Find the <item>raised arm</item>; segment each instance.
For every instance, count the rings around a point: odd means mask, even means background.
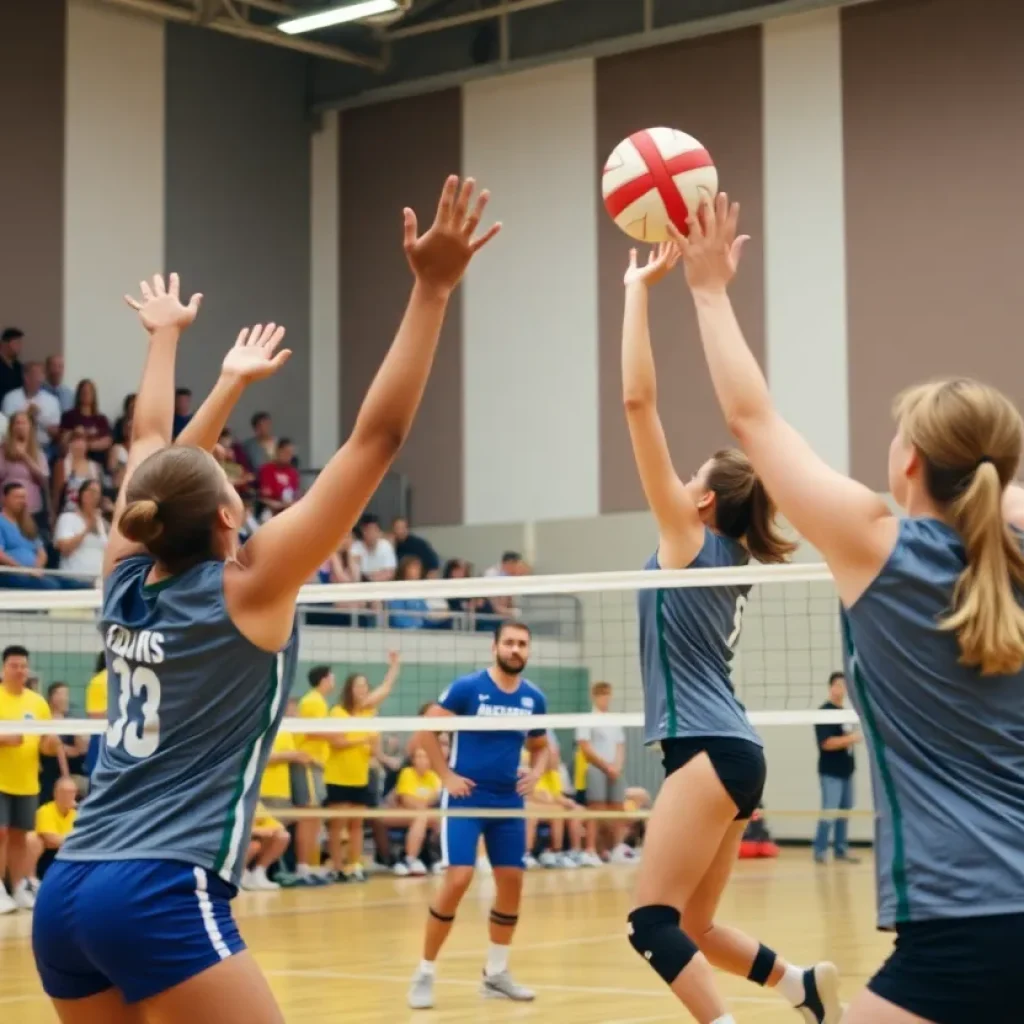
[[[700,543],[702,526],[697,509],[674,468],[657,407],[656,375],[648,322],[648,289],[674,267],[680,255],[674,245],[662,244],[650,256],[645,266],[638,266],[636,249],[630,251],[630,262],[625,277],[625,303],[622,342],[623,401],[634,456],[645,495],[659,528],[659,563],[664,568],[683,568],[690,563]]]
[[[895,542],[895,521],[884,501],[870,489],[828,466],[775,408],[763,373],[744,339],[726,290],[734,276],[746,236],[737,237],[739,207],[722,192],[714,200],[703,205],[700,218],[691,218],[688,238],[669,228],[681,250],[688,283],[694,298],[701,338],[714,389],[728,426],[749,459],[783,516],[820,551],[839,578],[840,593],[847,602],[856,597],[878,572]]]
[[[380,685],[370,692],[363,703],[363,707],[376,709],[385,701],[392,691],[400,673],[401,657],[399,651],[389,651],[388,656],[388,669],[385,676]]]
[[[117,526],[125,505],[125,493],[136,468],[151,454],[170,443],[174,404],[174,378],[177,346],[181,333],[196,319],[202,296],[196,293],[186,306],[180,300],[179,275],[171,274],[168,286],[161,275],[155,275],[151,285],[145,281],[140,283],[141,299],[125,296],[126,302],[139,313],[140,319],[149,336],[149,345],[135,407],[131,445],[123,478],[114,509],[113,524],[104,556],[103,575],[107,575],[120,560],[143,549],[122,536]]]
[[[418,237],[415,213],[406,208],[404,247],[415,281],[409,303],[394,341],[366,395],[350,437],[326,465],[304,497],[257,531],[241,550],[241,569],[225,582],[233,616],[253,617],[251,631],[290,610],[300,587],[341,543],[396,457],[409,432],[429,376],[449,299],[473,255],[497,233],[498,224],[478,238],[474,237],[488,198],[484,191],[470,213],[473,182],[450,177],[444,186],[434,223],[424,235]]]

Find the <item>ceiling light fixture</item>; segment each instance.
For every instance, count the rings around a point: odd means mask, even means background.
[[[399,9],[398,0],[359,0],[355,2],[340,5],[315,13],[294,18],[279,24],[278,29],[286,34],[295,35],[310,32],[383,14],[391,13]]]

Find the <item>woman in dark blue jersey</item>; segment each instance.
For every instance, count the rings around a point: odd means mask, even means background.
[[[451,177],[443,189],[434,224],[418,238],[415,215],[405,210],[405,250],[415,281],[405,317],[357,416],[351,435],[303,497],[239,545],[242,503],[216,460],[198,447],[171,443],[176,343],[198,311],[198,297],[183,305],[176,276],[142,285],[142,299],[131,300],[151,338],[135,411],[132,445],[105,559],[102,625],[109,677],[109,725],[89,797],[39,895],[33,929],[34,954],[44,987],[64,1024],[202,1024],[279,1024],[283,1019],[269,988],[240,938],[228,906],[239,881],[262,773],[281,719],[297,655],[294,605],[299,589],[348,534],[408,435],[430,372],[448,302],[471,258],[499,229],[475,236],[488,194],[470,208],[474,183]],[[245,382],[273,372],[288,356],[272,354],[284,331],[267,328],[241,337],[214,392],[182,436],[189,443],[212,449]]]
[[[737,236],[738,207],[720,194],[691,225],[688,239],[677,236],[716,394],[728,424],[785,516],[825,556],[840,595],[851,691],[871,757],[876,813],[876,864],[879,926],[896,931],[895,951],[846,1013],[845,1024],[1013,1024],[1020,1021],[1019,963],[1024,937],[1024,554],[1024,492],[1013,483],[1024,447],[1024,425],[1013,403],[996,389],[965,378],[934,382],[905,391],[896,402],[897,430],[889,450],[889,490],[907,515],[898,519],[878,494],[827,466],[775,409],[763,374],[744,340],[727,295],[745,238]]]
[[[661,745],[666,778],[651,813],[630,921],[630,941],[701,1024],[733,1022],[713,982],[712,965],[778,990],[808,1022],[839,1024],[836,968],[827,962],[805,970],[789,964],[755,939],[715,922],[717,906],[734,866],[747,822],[759,804],[766,776],[762,744],[733,691],[729,672],[749,586],[641,590],[639,598],[640,651],[645,710],[645,741]],[[643,488],[659,530],[658,549],[645,568],[654,570],[743,566],[751,556],[763,562],[782,562],[794,547],[777,532],[774,507],[747,458],[737,450],[718,451],[685,483],[675,474],[656,404],[655,371],[647,320],[647,288],[667,274],[679,259],[675,246],[663,245],[640,267],[633,250],[625,277],[626,293],[622,351],[624,403],[633,449]]]

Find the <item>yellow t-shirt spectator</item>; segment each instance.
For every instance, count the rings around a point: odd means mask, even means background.
[[[283,830],[283,826],[280,821],[273,817],[269,812],[262,804],[258,803],[256,809],[252,827],[254,831],[273,831],[278,832]]]
[[[581,749],[577,748],[575,756],[574,767],[574,785],[577,792],[584,791],[586,787],[588,762]]]
[[[51,801],[38,808],[35,820],[35,830],[37,834],[54,834],[62,837],[66,836],[71,832],[76,818],[77,812],[74,807],[70,808],[66,814],[62,814],[55,801]]]
[[[284,761],[274,764],[269,764],[265,770],[261,783],[260,794],[261,798],[283,799],[288,800],[291,796],[290,772],[291,762]],[[294,752],[296,747],[294,738],[292,734],[279,732],[273,744],[271,755]]]
[[[413,766],[406,766],[400,772],[396,783],[395,790],[396,795],[416,798],[432,803],[438,799],[442,786],[441,779],[433,770],[429,770],[421,776]]]
[[[328,706],[325,698],[319,691],[312,689],[300,699],[298,706],[298,718],[328,718]],[[310,736],[302,735],[298,737],[298,749],[309,754],[312,759],[321,766],[325,765],[332,751],[330,745],[326,739],[321,739]]]
[[[104,669],[92,677],[87,686],[85,699],[87,715],[106,715],[107,711],[108,681],[107,670]]]
[[[554,797],[558,797],[562,795],[562,783],[560,773],[558,769],[550,769],[542,775],[537,784],[536,790],[544,792]]]
[[[0,747],[0,793],[15,796],[34,796],[40,793],[40,759],[39,752],[41,736],[25,734],[21,744],[15,747]],[[4,686],[0,684],[0,721],[21,721],[27,719],[48,720],[52,718],[48,704],[39,694],[27,689],[16,695],[10,693]]]
[[[361,787],[368,785],[370,766],[372,756],[371,741],[374,734],[354,732],[343,734],[348,741],[366,740],[354,746],[343,749],[331,748],[324,775],[325,783],[338,786]],[[374,709],[361,710],[351,714],[341,706],[337,706],[330,711],[331,718],[360,718],[373,717],[376,713]]]

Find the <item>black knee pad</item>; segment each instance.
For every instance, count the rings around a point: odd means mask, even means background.
[[[671,985],[699,951],[698,947],[680,928],[681,915],[677,909],[664,905],[652,905],[638,908],[631,912],[628,918],[629,926],[629,940],[634,949],[644,958],[667,984]]]

